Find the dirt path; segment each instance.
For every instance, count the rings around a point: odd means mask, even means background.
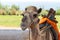
[[[29,40],[29,30],[28,29],[24,31],[22,31],[20,27],[16,28],[18,27],[8,27],[0,26],[0,40]]]
[[[28,29],[24,31],[22,31],[20,27],[8,27],[0,26],[0,40],[27,40],[29,36],[29,30]]]
[[[23,31],[21,30],[11,29],[7,30],[9,29],[0,29],[0,40],[27,40],[29,36],[28,30]]]

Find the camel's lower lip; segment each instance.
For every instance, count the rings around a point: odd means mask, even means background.
[[[26,28],[23,26],[21,26],[21,29],[24,31]]]
[[[27,25],[21,24],[22,27],[23,25],[23,27]]]
[[[24,31],[26,29],[26,25],[25,24],[21,24],[21,29]]]

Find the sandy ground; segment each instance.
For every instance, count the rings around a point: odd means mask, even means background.
[[[6,29],[0,29],[0,40],[24,40],[28,39],[29,35],[28,30],[22,31],[23,30],[19,30],[9,29],[10,30]]]
[[[29,40],[29,30],[28,29],[24,31],[21,30],[21,28],[11,27],[1,27],[0,25],[0,40],[27,40],[28,39]]]
[[[23,30],[19,27],[20,28],[14,27],[8,27],[0,26],[0,40],[29,40],[29,30],[27,28],[25,31],[21,31]]]

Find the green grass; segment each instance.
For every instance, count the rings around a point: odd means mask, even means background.
[[[22,16],[10,15],[12,16],[8,15],[3,15],[5,16],[1,15],[0,16],[0,25],[2,26],[13,27],[19,27],[20,25]]]
[[[12,16],[8,15],[3,15],[5,16],[1,15],[0,16],[0,24],[1,26],[12,27],[19,27],[21,23],[22,16],[10,15]],[[56,15],[56,19],[58,20],[58,24],[57,24],[60,29],[60,15]]]
[[[60,28],[60,15],[56,15],[56,19],[58,22],[57,27],[58,25],[59,30]]]

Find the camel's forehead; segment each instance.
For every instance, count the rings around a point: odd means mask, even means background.
[[[33,11],[35,12],[23,12],[23,14],[26,14],[29,15],[27,14],[32,15],[37,14],[37,12]]]
[[[33,6],[29,6],[29,7],[26,8],[28,9],[32,9],[37,10],[37,8]]]
[[[29,14],[34,15],[32,14],[37,14],[37,8],[34,6],[28,6],[30,7],[26,7],[26,10],[22,13],[25,14]]]
[[[30,12],[37,11],[37,8],[34,6],[29,6],[28,8],[27,6],[27,11]]]

